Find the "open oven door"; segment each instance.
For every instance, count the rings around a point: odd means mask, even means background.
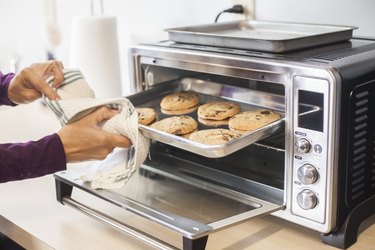
[[[183,236],[183,249],[204,249],[209,235],[214,232],[255,217],[271,213],[284,208],[283,201],[283,190],[246,179],[242,179],[226,173],[207,168],[203,165],[175,157],[171,154],[160,153],[151,160],[147,160],[140,170],[134,174],[122,188],[113,190],[95,190],[81,180],[77,174],[70,170],[61,172],[55,174],[57,198],[60,203],[74,207],[88,215],[140,239],[160,249],[177,249],[172,246],[125,224],[75,200],[71,197],[73,186],[108,202],[173,230]],[[238,190],[234,187],[250,190],[248,194]]]

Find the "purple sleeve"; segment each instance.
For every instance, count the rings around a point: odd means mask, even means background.
[[[13,73],[5,74],[4,76],[0,70],[0,105],[2,105],[17,106],[13,102],[12,103],[8,97],[8,90],[9,84],[11,80],[14,76],[14,74]]]
[[[57,134],[53,134],[36,141],[32,141],[24,143],[16,143],[0,144],[0,183],[17,180],[33,178],[49,174],[66,169],[66,158],[62,142]]]

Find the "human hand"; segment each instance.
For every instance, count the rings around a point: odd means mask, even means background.
[[[92,113],[77,121],[66,125],[57,133],[62,141],[64,148],[67,162],[74,162],[92,160],[102,160],[110,153],[111,153],[114,147],[120,147],[125,148],[129,147],[132,143],[127,137],[110,133],[98,127],[98,124],[113,117],[118,114],[118,111],[109,109],[105,107],[100,107]]]
[[[8,97],[13,103],[20,104],[25,103],[29,103],[41,97],[43,94],[52,100],[61,99],[52,87],[48,86],[46,79],[51,76],[54,76],[54,81],[52,85],[55,88],[59,86],[64,79],[64,76],[62,71],[63,67],[62,63],[60,61],[52,60],[47,62],[41,63],[36,63],[26,68],[22,69],[19,73],[14,76],[9,85],[8,90]]]

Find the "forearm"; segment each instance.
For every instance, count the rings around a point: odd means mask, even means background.
[[[6,105],[13,106],[17,105],[15,104],[9,99],[8,94],[8,90],[9,84],[12,79],[14,76],[14,74],[12,73],[8,73],[10,74],[3,75],[1,71],[0,72],[0,105]]]
[[[61,140],[57,134],[52,134],[54,135],[47,136],[37,141],[32,141],[24,143],[0,144],[0,183],[5,182],[24,179],[33,178],[49,174],[66,169],[66,159],[64,149]]]

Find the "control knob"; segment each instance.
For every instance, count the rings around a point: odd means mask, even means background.
[[[305,210],[312,209],[317,205],[318,200],[316,196],[312,191],[305,189],[306,190],[302,190],[297,196],[297,202],[300,207]]]
[[[309,152],[311,148],[311,144],[310,143],[307,139],[303,138],[301,138],[297,140],[295,144],[297,152],[301,154],[306,153],[308,153]]]
[[[304,164],[298,169],[297,174],[298,179],[304,184],[307,185],[315,183],[317,180],[319,175],[318,172],[314,166],[310,164]]]

